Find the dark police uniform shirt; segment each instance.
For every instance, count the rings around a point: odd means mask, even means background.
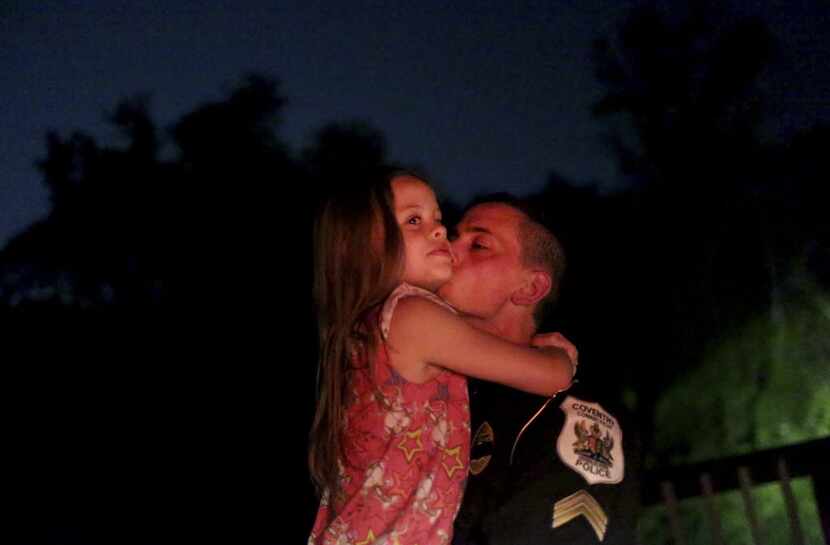
[[[473,418],[471,467],[462,507],[455,524],[454,545],[597,544],[634,544],[639,501],[639,457],[638,438],[630,419],[620,407],[590,394],[590,384],[580,383],[550,399],[521,392],[496,384],[470,381],[471,410]]]

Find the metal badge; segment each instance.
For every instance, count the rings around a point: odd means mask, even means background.
[[[485,421],[479,427],[473,437],[470,465],[470,473],[473,475],[478,475],[485,469],[491,460],[492,456],[491,452],[495,441],[495,434],[490,424]]]

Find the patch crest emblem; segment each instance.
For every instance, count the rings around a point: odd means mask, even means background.
[[[625,464],[622,443],[622,431],[616,419],[597,403],[587,402],[568,395],[559,407],[565,414],[565,420],[558,436],[556,445],[558,454],[563,463],[578,473],[590,484],[613,484],[621,482],[624,477]]]

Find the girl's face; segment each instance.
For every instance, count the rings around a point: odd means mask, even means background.
[[[395,210],[395,215],[402,234],[405,248],[404,281],[411,284],[434,292],[451,277],[453,260],[445,228],[441,221],[441,212],[434,193],[427,183],[411,176],[398,176],[391,181]]]

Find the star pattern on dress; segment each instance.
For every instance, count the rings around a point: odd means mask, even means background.
[[[443,449],[443,451],[449,458],[455,462],[452,466],[448,467],[446,463],[443,460],[441,463],[449,478],[451,478],[455,472],[455,471],[464,469],[464,464],[462,463],[460,458],[461,446],[456,447],[451,449]]]
[[[391,479],[390,494],[404,497],[408,496],[411,492],[408,487],[408,482],[414,479],[418,479],[420,474],[418,468],[412,465],[409,465],[404,473],[391,472]]]
[[[355,545],[371,545],[376,539],[376,538],[371,528],[368,532],[365,540],[356,542]]]
[[[382,341],[371,355],[366,348],[356,355],[344,423],[343,460],[367,460],[366,464],[342,464],[338,499],[329,498],[331,506],[322,501],[309,544],[390,545],[449,544],[452,522],[458,511],[461,490],[466,479],[470,439],[469,404],[464,376],[445,371],[427,384],[409,383],[389,362],[389,347]],[[392,312],[383,312],[388,323]],[[395,294],[388,301],[393,301],[400,294]],[[384,311],[392,310],[385,303]]]
[[[404,453],[409,464],[416,453],[424,451],[423,445],[421,439],[422,430],[420,429],[413,432],[405,432],[404,437],[397,447]],[[410,448],[406,447],[407,443],[411,443],[414,442],[414,446]]]

